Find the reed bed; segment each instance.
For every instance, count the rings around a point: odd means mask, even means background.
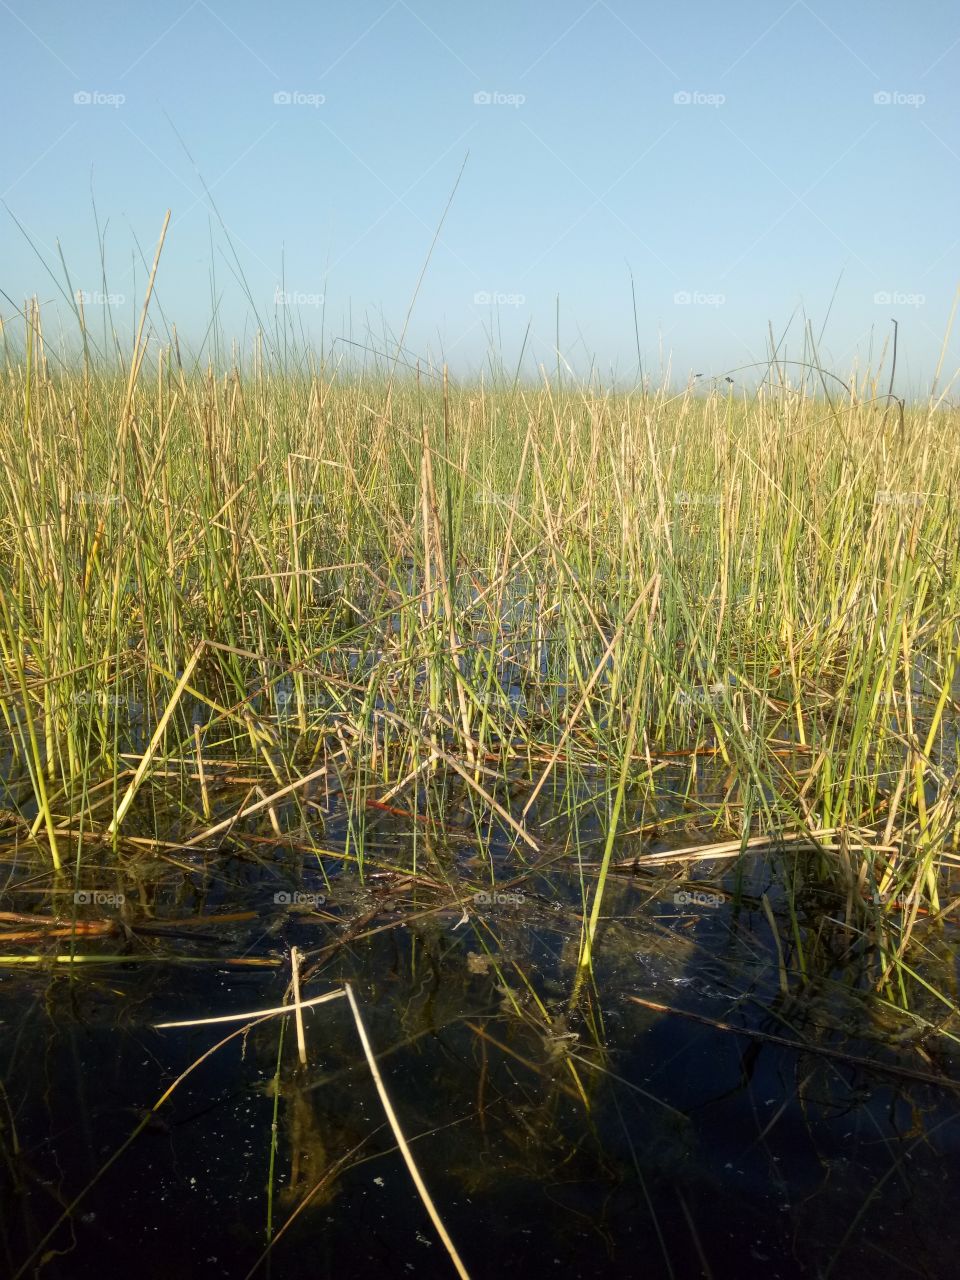
[[[459,386],[437,371],[350,370],[300,354],[285,362],[259,342],[249,360],[222,369],[183,362],[176,340],[115,367],[91,355],[69,367],[48,351],[35,307],[18,344],[6,333],[0,389],[0,704],[5,726],[4,838],[32,845],[53,868],[80,876],[92,849],[215,848],[224,837],[323,832],[317,789],[340,796],[350,816],[346,855],[362,867],[368,803],[398,808],[443,830],[455,795],[481,848],[494,823],[524,860],[546,848],[537,805],[546,793],[569,808],[565,852],[581,857],[576,824],[587,806],[604,828],[594,873],[584,873],[580,972],[589,972],[605,885],[629,832],[657,837],[659,775],[666,763],[684,772],[693,846],[795,845],[790,884],[821,884],[839,894],[838,921],[876,946],[878,983],[902,993],[919,926],[947,918],[960,819],[956,781],[960,588],[958,412],[937,402],[903,407],[865,379],[838,388],[795,381],[774,362],[757,390],[617,389],[497,378]],[[705,769],[721,779],[712,801],[696,800]]]

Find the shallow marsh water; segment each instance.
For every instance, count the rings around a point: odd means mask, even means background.
[[[742,859],[661,866],[631,860],[691,842],[674,830],[621,838],[605,901],[593,984],[572,1007],[582,910],[578,856],[588,877],[598,861],[603,824],[585,816],[572,853],[561,838],[568,812],[544,795],[530,824],[553,842],[541,858],[528,856],[494,823],[484,846],[452,817],[447,829],[373,809],[364,816],[364,874],[342,856],[357,828],[333,795],[317,853],[266,838],[226,840],[216,856],[180,850],[127,862],[123,905],[97,900],[77,906],[77,920],[117,921],[114,935],[60,940],[59,951],[111,957],[107,963],[0,967],[4,1211],[2,1269],[12,1275],[38,1247],[47,1280],[247,1276],[265,1250],[272,1124],[278,1127],[271,1223],[276,1233],[314,1186],[321,1187],[253,1273],[278,1277],[450,1276],[452,1272],[388,1129],[344,999],[306,1012],[307,1068],[299,1067],[293,1028],[273,1019],[236,1038],[195,1068],[76,1206],[72,1223],[40,1242],[177,1077],[236,1026],[156,1029],[154,1023],[273,1008],[287,996],[291,945],[306,953],[304,998],[352,982],[393,1103],[427,1185],[471,1275],[790,1277],[952,1275],[960,1236],[960,1093],[898,1072],[960,1077],[960,1054],[947,1036],[909,1037],[912,1023],[871,993],[865,948],[852,947],[839,906],[803,875],[813,851],[782,848]],[[2,909],[30,913],[60,887],[35,860],[7,854]],[[956,997],[956,931],[951,923],[929,937],[926,980]],[[891,1074],[687,1020],[682,1012],[875,1060]],[[107,851],[91,857],[83,882],[107,894],[121,885]],[[816,971],[799,972],[790,932],[820,936]],[[918,983],[912,1006],[928,1023],[943,1023],[944,1006]],[[792,875],[798,884],[794,925],[782,885]],[[762,897],[766,894],[776,922],[784,973]],[[678,1011],[667,1013],[635,1003],[633,995]]]

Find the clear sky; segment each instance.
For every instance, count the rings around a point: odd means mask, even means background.
[[[278,315],[328,349],[336,337],[381,346],[398,338],[435,232],[466,156],[467,160],[405,333],[408,351],[463,372],[482,367],[492,346],[512,368],[528,330],[526,366],[555,368],[558,296],[560,348],[571,369],[632,377],[637,367],[631,273],[644,372],[716,376],[766,356],[770,328],[798,358],[808,320],[828,366],[842,373],[875,358],[899,320],[898,389],[923,390],[933,376],[960,273],[960,9],[948,0],[813,0],[737,0],[733,3],[630,4],[627,0],[461,3],[440,0],[260,1],[0,0],[4,132],[0,164],[0,313],[6,321],[34,293],[47,304],[47,336],[77,328],[52,276],[65,286],[60,250],[96,333],[106,310],[124,335],[134,322],[164,213],[173,210],[156,292],[163,315],[199,346],[216,306],[221,331],[248,345],[258,320],[272,327]],[[946,381],[960,363],[960,333],[953,333],[945,361]],[[105,246],[107,290],[102,283],[97,217]]]

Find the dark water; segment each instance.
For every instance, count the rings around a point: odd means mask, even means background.
[[[87,853],[82,885],[126,898],[77,905],[78,921],[116,921],[114,935],[5,944],[2,954],[110,956],[109,963],[0,967],[1,1272],[67,1280],[191,1277],[448,1277],[455,1272],[423,1208],[385,1118],[345,998],[305,1012],[308,1066],[299,1066],[292,1022],[275,1018],[235,1037],[191,1071],[139,1135],[102,1171],[167,1088],[238,1024],[157,1030],[154,1023],[265,1009],[285,1002],[292,945],[305,953],[304,999],[352,983],[390,1097],[439,1212],[472,1277],[520,1276],[728,1278],[954,1276],[960,1239],[960,1093],[899,1072],[960,1077],[948,1007],[918,980],[908,993],[915,1023],[872,994],[870,948],[843,926],[843,905],[817,889],[809,850],[773,850],[746,861],[627,869],[609,878],[593,978],[572,1002],[581,927],[581,867],[591,894],[604,833],[599,817],[579,822],[577,844],[547,796],[535,812],[545,851],[535,856],[492,825],[482,841],[461,814],[445,830],[375,810],[348,817],[327,797],[332,812],[314,850],[273,840],[266,822],[224,842],[215,855],[183,850],[126,858],[122,872],[102,848]],[[0,911],[73,914],[74,883],[7,849]],[[956,1000],[955,927],[929,932],[924,980]],[[892,1073],[720,1030],[682,1017],[683,1012],[872,1060]],[[270,1156],[276,1111],[273,1232],[320,1186],[265,1257]],[[684,842],[656,834],[618,843],[618,861]],[[762,895],[767,893],[783,952],[783,975]],[[362,834],[363,875],[341,855],[355,850]],[[635,1003],[632,995],[672,1008],[667,1013]],[[795,918],[788,908],[785,883],[794,883]],[[69,1223],[55,1224],[78,1195]]]

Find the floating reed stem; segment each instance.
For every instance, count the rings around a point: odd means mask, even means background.
[[[398,1145],[419,1194],[438,1234],[448,1253],[459,1276],[464,1280],[469,1280],[469,1275],[438,1213],[414,1161],[408,1144],[403,1134],[385,1087],[361,1017],[360,1011],[350,983],[344,983],[345,991],[351,1007],[358,1033],[381,1103]]]

